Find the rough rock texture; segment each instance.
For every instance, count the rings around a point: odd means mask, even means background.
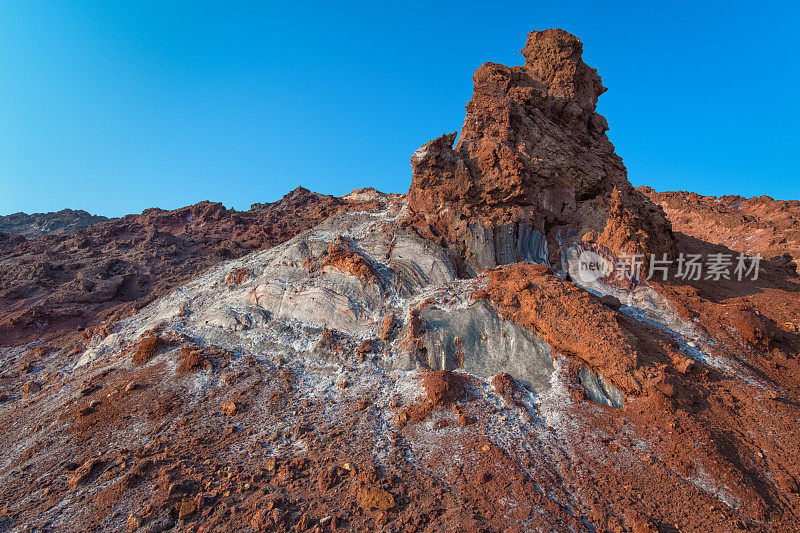
[[[29,239],[50,233],[61,235],[71,233],[109,219],[103,216],[94,215],[82,210],[65,209],[57,212],[27,214],[22,212],[0,217],[0,233],[19,235]]]
[[[363,188],[339,199],[296,191],[280,202],[237,213],[209,203],[171,212],[155,211],[93,226],[67,239],[40,238],[27,242],[1,237],[3,345],[0,350],[0,530],[27,531],[257,531],[794,531],[800,529],[800,465],[798,461],[800,406],[800,279],[781,261],[766,261],[757,280],[681,281],[617,284],[602,278],[587,282],[575,274],[575,253],[589,249],[609,254],[667,243],[683,253],[731,252],[724,247],[669,230],[659,210],[632,202],[618,173],[609,152],[599,157],[602,138],[580,137],[579,122],[598,124],[592,109],[600,87],[595,72],[578,61],[578,41],[563,32],[532,33],[525,67],[497,70],[536,88],[530,120],[561,159],[546,159],[553,183],[572,172],[562,191],[584,190],[586,160],[609,170],[595,199],[576,200],[572,218],[530,203],[529,186],[547,197],[546,181],[530,175],[520,181],[522,193],[505,203],[441,200],[441,216],[411,211],[408,199]],[[527,125],[519,87],[510,82],[486,118],[509,116]],[[133,304],[113,283],[139,268],[153,278]],[[431,197],[445,193],[446,177],[431,171]],[[475,145],[503,151],[508,145],[475,136]],[[50,319],[47,313],[68,310],[75,321]],[[486,199],[496,193],[478,172]],[[445,148],[467,167],[479,163]]]
[[[683,191],[657,192],[650,187],[638,187],[639,190],[664,209],[675,230],[709,243],[720,244],[739,252],[755,254],[759,253],[766,259],[783,256],[783,261],[795,271],[800,263],[800,200],[780,201],[766,196],[747,198],[736,196],[711,197]]]
[[[413,213],[409,221],[426,234],[442,237],[465,257],[467,273],[472,274],[485,268],[525,260],[554,263],[558,258],[558,238],[587,238],[619,255],[672,250],[671,231],[662,211],[628,183],[624,166],[606,135],[607,121],[594,111],[598,98],[605,90],[596,71],[581,60],[582,44],[576,37],[562,30],[532,31],[522,52],[526,60],[523,66],[508,67],[493,63],[486,63],[474,73],[474,91],[457,145],[453,146],[457,134],[445,135],[422,146],[412,157],[413,179],[407,200]]]
[[[624,330],[617,320],[617,315],[603,306],[597,298],[571,283],[557,279],[547,266],[521,263],[510,267],[488,271],[488,285],[473,296],[480,297],[488,295],[503,317],[516,323],[524,325],[561,353],[575,355],[613,381],[627,393],[634,394],[643,390],[635,372],[640,364],[637,358],[635,337]]]

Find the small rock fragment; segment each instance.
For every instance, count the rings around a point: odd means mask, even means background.
[[[35,393],[41,391],[41,385],[33,381],[27,381],[23,386],[22,390],[23,394],[23,398],[26,398]]]
[[[228,416],[234,416],[238,411],[238,405],[233,401],[229,401],[222,403],[221,408],[224,414]]]
[[[193,515],[197,510],[197,505],[194,499],[186,498],[182,500],[179,510],[179,518],[184,519],[189,516]]]
[[[656,384],[656,388],[666,396],[671,397],[675,395],[675,390],[673,385],[667,382],[662,381]]]
[[[388,492],[382,489],[374,487],[368,487],[358,490],[357,501],[359,506],[363,509],[370,510],[375,509],[385,511],[394,507],[395,503],[393,496]]]
[[[84,484],[91,476],[95,470],[101,463],[100,459],[94,458],[88,460],[75,470],[68,482],[70,488],[74,490],[80,485]]]

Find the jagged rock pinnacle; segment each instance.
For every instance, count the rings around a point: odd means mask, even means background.
[[[455,134],[446,135],[424,145],[412,157],[413,178],[408,196],[411,215],[408,222],[436,239],[443,238],[465,261],[465,272],[471,275],[487,267],[524,260],[548,263],[560,260],[559,244],[567,239],[588,241],[613,254],[634,254],[670,250],[673,242],[670,225],[661,210],[630,185],[625,168],[606,135],[608,124],[595,110],[597,99],[605,90],[596,71],[581,60],[582,45],[579,39],[561,29],[530,32],[524,49],[525,65],[509,67],[488,62],[475,71],[473,97],[466,107],[466,115],[458,143],[453,147]]]
[[[568,99],[577,103],[581,109],[590,114],[594,112],[598,97],[606,91],[596,70],[582,61],[583,44],[577,37],[561,29],[549,29],[542,31],[533,31],[528,36],[526,46],[521,52],[525,58],[525,67],[532,78],[545,84],[549,95],[556,98]]]

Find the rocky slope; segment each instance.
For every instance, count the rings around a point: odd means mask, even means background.
[[[279,202],[238,213],[207,203],[171,212],[153,211],[79,231],[65,247],[45,236],[33,242],[4,241],[1,263],[4,283],[3,346],[0,350],[1,528],[12,530],[473,531],[766,531],[798,529],[800,518],[797,421],[800,417],[800,279],[780,261],[764,261],[758,278],[649,280],[581,276],[581,255],[591,251],[614,272],[621,254],[649,252],[705,255],[732,251],[672,229],[663,211],[629,184],[594,106],[603,89],[595,71],[582,63],[578,38],[557,29],[529,35],[522,68],[487,64],[476,71],[475,90],[458,143],[449,135],[426,144],[412,157],[413,183],[408,195],[386,195],[366,189],[338,199],[297,190]]]
[[[754,254],[759,253],[767,259],[788,254],[782,261],[797,264],[800,260],[800,200],[780,201],[766,196],[751,198],[736,196],[711,197],[683,191],[657,192],[648,186],[637,188],[665,210],[675,230],[704,241],[721,244],[733,250]]]
[[[5,246],[0,245],[0,306],[4,311],[0,316],[0,347],[34,341],[47,341],[69,333],[77,349],[94,333],[95,328],[107,329],[119,318],[129,314],[168,292],[209,266],[281,242],[318,223],[333,213],[348,206],[369,204],[364,201],[320,195],[299,187],[273,204],[256,204],[247,212],[232,211],[217,203],[205,202],[173,211],[155,209],[94,225],[84,230],[66,236],[46,235],[30,241],[8,238]]]
[[[82,210],[65,209],[57,212],[27,214],[22,212],[0,217],[0,233],[15,235],[21,235],[29,239],[50,233],[62,235],[80,230],[109,219],[103,216],[94,215]]]

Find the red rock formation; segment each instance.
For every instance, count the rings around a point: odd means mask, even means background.
[[[345,238],[338,237],[329,245],[327,253],[320,266],[334,268],[357,278],[364,284],[373,283],[380,284],[380,277],[372,263],[356,250],[352,246]]]
[[[757,281],[652,283],[684,322],[709,339],[700,357],[685,338],[633,315],[614,298],[599,299],[541,266],[523,263],[489,269],[482,279],[466,282],[507,320],[521,325],[552,344],[555,367],[551,387],[532,402],[530,390],[507,374],[497,374],[491,384],[460,371],[423,372],[418,396],[413,372],[388,373],[378,365],[393,351],[405,350],[424,360],[426,326],[419,310],[445,301],[435,296],[414,304],[407,315],[385,316],[358,345],[346,332],[324,329],[316,351],[341,356],[342,365],[295,365],[296,352],[260,345],[251,353],[228,352],[158,329],[124,338],[126,350],[76,367],[62,346],[81,328],[80,340],[109,333],[115,321],[217,262],[284,240],[337,210],[371,205],[376,195],[364,189],[347,201],[296,190],[280,202],[237,213],[210,202],[171,212],[157,210],[98,225],[67,238],[0,239],[0,343],[58,340],[32,349],[10,348],[0,372],[0,440],[3,446],[0,529],[211,531],[230,529],[320,531],[568,530],[626,531],[795,531],[800,513],[797,421],[800,417],[799,279],[778,262],[768,262]],[[673,246],[664,216],[629,187],[593,105],[603,89],[595,72],[580,61],[580,42],[562,31],[531,33],[524,67],[483,66],[476,77],[476,93],[458,146],[452,138],[435,140],[416,160],[410,223],[463,252],[472,268],[557,255],[552,245],[559,232],[620,252]],[[588,366],[628,393],[618,409],[589,402],[581,386]],[[371,280],[369,258],[343,239],[330,249],[330,265]],[[678,233],[677,251],[704,253],[722,248]],[[227,284],[245,283],[253,271],[230,269],[213,286],[228,294]],[[534,231],[543,227],[551,249],[540,256]],[[347,357],[360,352],[372,360],[360,365]],[[458,336],[454,348],[468,350]]]
[[[474,89],[458,143],[453,146],[457,134],[445,135],[422,146],[412,157],[413,179],[408,198],[412,214],[409,222],[428,235],[443,239],[466,257],[467,272],[473,273],[487,267],[523,260],[558,262],[557,237],[593,235],[597,243],[620,255],[672,249],[671,229],[661,210],[628,183],[624,166],[606,135],[607,121],[595,111],[597,99],[605,90],[596,71],[581,60],[582,43],[574,36],[562,30],[532,31],[523,52],[525,65],[510,67],[486,62],[474,75]],[[547,237],[547,245],[540,241],[538,231]]]

